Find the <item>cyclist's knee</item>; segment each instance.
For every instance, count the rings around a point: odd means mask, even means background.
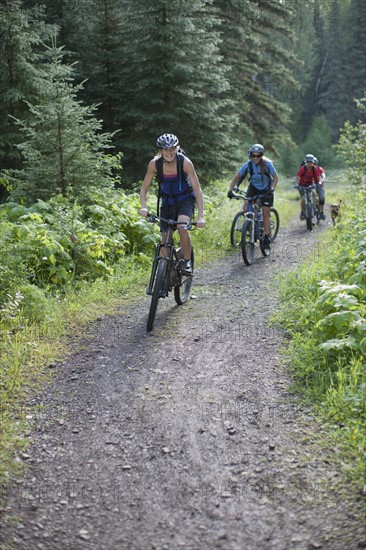
[[[189,237],[189,233],[186,227],[186,224],[191,220],[187,219],[189,220],[182,222],[184,221],[180,222],[184,224],[185,225],[177,225],[178,234],[181,236],[184,235],[188,235]]]

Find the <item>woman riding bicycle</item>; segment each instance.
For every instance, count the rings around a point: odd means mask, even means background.
[[[174,134],[166,133],[157,138],[156,145],[159,153],[149,162],[140,193],[141,208],[139,211],[140,215],[146,217],[148,211],[146,207],[148,190],[156,176],[159,184],[159,196],[162,197],[161,218],[172,219],[185,223],[190,222],[194,214],[194,208],[197,200],[198,214],[197,227],[201,228],[205,226],[203,196],[200,184],[193,164],[190,159],[178,152],[179,140]],[[184,262],[181,272],[192,273],[191,256],[191,241],[189,233],[183,226],[177,226],[184,258]],[[161,222],[162,239],[164,240],[167,227],[166,222]]]
[[[270,233],[270,209],[273,205],[273,192],[278,182],[278,176],[275,168],[270,160],[264,156],[264,147],[260,144],[255,144],[247,151],[250,159],[241,167],[232,180],[228,193],[229,199],[234,198],[233,189],[239,186],[249,173],[249,184],[246,195],[249,198],[259,195],[263,195],[262,200],[262,208],[264,231],[265,233],[263,243],[263,248],[269,253],[271,244]],[[244,200],[244,213],[248,212],[248,201]]]

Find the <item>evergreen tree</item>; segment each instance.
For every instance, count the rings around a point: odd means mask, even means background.
[[[354,125],[361,118],[366,122],[365,109],[358,109],[359,103],[353,101],[353,98],[359,99],[363,97],[366,89],[366,5],[364,0],[351,0],[349,7],[346,13],[346,35],[347,45],[343,57],[343,70],[347,75],[345,82],[345,91],[348,99],[347,104],[347,110],[345,114],[345,119],[341,121],[348,120]]]
[[[87,40],[86,38],[92,12],[92,0],[42,0],[42,5],[45,11],[45,21],[50,24],[56,24],[59,30],[58,35],[58,40],[60,44],[64,45],[67,51],[66,57],[67,61],[81,58],[81,52],[85,49]],[[40,4],[40,0],[23,0],[24,7],[35,7]]]
[[[215,4],[219,10],[223,40],[221,50],[224,62],[229,68],[228,75],[231,91],[235,100],[235,108],[240,115],[241,139],[245,136],[263,143],[270,149],[274,150],[278,144],[288,141],[289,137],[287,126],[290,120],[291,110],[288,105],[289,101],[288,91],[290,87],[294,89],[298,87],[289,67],[294,64],[295,58],[289,51],[288,44],[292,37],[291,26],[292,11],[288,5],[271,0],[264,2],[253,0],[215,0]]]
[[[334,166],[334,153],[332,149],[331,130],[326,119],[325,115],[321,115],[313,119],[311,126],[303,146],[304,155],[309,152],[315,155],[318,159],[321,165],[326,168],[329,167]]]
[[[45,200],[56,194],[60,193],[65,196],[76,196],[85,195],[90,188],[109,185],[112,165],[105,152],[110,146],[110,136],[98,133],[102,124],[93,117],[94,111],[92,107],[83,106],[76,96],[83,86],[73,84],[73,67],[62,62],[63,58],[62,48],[56,47],[56,40],[46,49],[41,92],[42,101],[36,104],[27,103],[32,116],[28,121],[17,121],[26,137],[25,141],[19,145],[25,160],[22,170],[13,173],[14,179],[12,197],[29,203],[39,199]]]
[[[21,157],[16,145],[19,141],[20,133],[14,122],[14,117],[25,119],[30,115],[25,101],[33,101],[39,96],[41,75],[38,69],[39,61],[39,47],[42,41],[47,39],[51,31],[49,27],[45,26],[41,19],[43,14],[42,10],[23,10],[21,2],[17,0],[7,0],[4,5],[0,6],[0,139],[0,169],[9,168],[19,168],[21,164]]]
[[[294,76],[301,86],[299,92],[294,94],[294,100],[292,104],[294,111],[294,116],[291,128],[291,133],[295,140],[299,143],[303,142],[312,124],[313,119],[319,114],[317,98],[319,92],[320,80],[323,72],[322,65],[327,56],[323,51],[323,35],[322,30],[324,22],[323,13],[319,1],[304,1],[301,0],[293,4],[294,12],[294,33],[295,37],[294,48],[297,54],[299,61],[294,69]]]
[[[347,78],[344,72],[345,50],[345,32],[344,17],[340,7],[345,5],[338,0],[333,0],[329,6],[329,11],[327,19],[326,35],[327,47],[327,56],[324,68],[324,73],[317,94],[318,108],[318,112],[324,113],[332,132],[332,139],[333,143],[337,139],[339,132],[339,128],[343,123],[346,117],[347,107],[353,99],[347,96],[346,82]]]
[[[116,119],[122,131],[117,136],[119,145],[125,155],[124,170],[134,179],[140,179],[144,174],[148,160],[154,154],[156,137],[161,133],[170,132],[177,134],[183,147],[192,158],[200,174],[205,174],[207,178],[216,177],[229,166],[238,145],[233,129],[238,120],[232,109],[232,99],[227,96],[228,85],[225,66],[220,62],[219,45],[220,40],[218,32],[214,28],[217,24],[211,0],[178,0],[173,3],[168,0],[141,0],[138,4],[131,0],[123,0],[125,17],[122,48],[123,54],[119,95],[120,103]]]
[[[98,104],[98,114],[103,121],[104,129],[110,132],[117,130],[118,126],[115,116],[120,104],[119,91],[123,82],[122,69],[125,62],[125,55],[121,46],[123,42],[124,16],[120,0],[93,0],[89,22],[88,41],[88,47],[81,52],[81,60],[82,70],[88,78],[85,88],[88,100]]]

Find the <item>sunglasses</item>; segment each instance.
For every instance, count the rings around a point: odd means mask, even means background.
[[[262,156],[262,154],[252,154],[251,157],[254,158],[261,158]]]

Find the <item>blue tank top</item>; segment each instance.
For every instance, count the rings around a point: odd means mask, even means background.
[[[183,200],[189,196],[194,196],[194,192],[189,182],[188,176],[183,169],[184,156],[178,153],[177,156],[177,173],[172,175],[165,175],[163,172],[163,158],[161,157],[154,162],[156,162],[157,176],[160,187],[160,194],[162,198],[162,205],[166,204],[173,205]]]

